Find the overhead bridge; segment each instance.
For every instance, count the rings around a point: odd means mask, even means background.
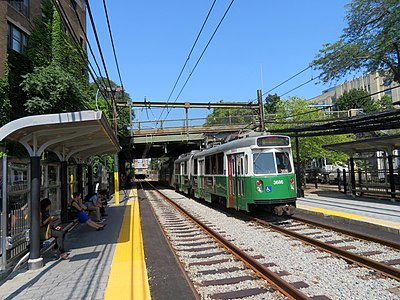
[[[175,127],[152,129],[142,129],[132,130],[130,145],[132,158],[137,158],[160,157],[164,156],[171,157],[175,157],[182,153],[189,152],[192,150],[201,149],[209,141],[217,141],[232,133],[245,130],[248,125],[240,124],[228,124],[224,125],[202,126],[193,126]]]
[[[213,103],[209,102],[197,103],[184,102],[180,103],[156,102],[143,101],[139,102],[134,101],[126,103],[118,103],[119,106],[137,107],[156,108],[154,107],[173,108],[184,108],[187,116],[183,119],[144,121],[133,121],[131,125],[131,137],[129,141],[129,146],[125,145],[126,156],[130,158],[140,158],[177,157],[179,154],[202,148],[207,142],[220,140],[232,133],[244,130],[258,123],[258,114],[253,112],[259,108],[259,104],[247,103],[249,102]],[[248,115],[232,116],[228,116],[220,118],[188,118],[188,110],[192,108],[203,108],[249,109]]]

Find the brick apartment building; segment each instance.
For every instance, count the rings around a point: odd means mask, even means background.
[[[0,0],[0,78],[4,76],[4,67],[8,49],[11,49],[20,53],[21,53],[25,50],[33,25],[34,19],[41,16],[41,4],[42,0]],[[59,2],[62,6],[74,31],[79,38],[79,41],[83,46],[85,42],[85,34],[81,29],[74,8],[76,8],[80,20],[84,28],[86,28],[86,5],[84,0],[60,0]]]

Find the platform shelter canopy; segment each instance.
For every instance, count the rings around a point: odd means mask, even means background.
[[[74,112],[54,114],[49,114],[29,116],[12,121],[0,128],[0,140],[5,139],[21,143],[28,151],[30,156],[40,156],[45,150],[53,152],[62,160],[67,160],[71,157],[80,160],[84,160],[93,155],[110,154],[114,154],[120,151],[120,146],[118,140],[101,111],[81,111],[79,112]]]
[[[393,135],[387,136],[378,137],[370,139],[360,140],[350,142],[335,144],[325,145],[322,147],[329,150],[340,151],[349,154],[370,152],[383,151],[389,152],[395,149],[400,149],[400,135]]]

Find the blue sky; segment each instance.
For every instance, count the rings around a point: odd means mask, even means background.
[[[345,26],[345,5],[351,0],[284,0],[280,1],[264,0],[235,0],[232,6],[177,102],[185,102],[248,101],[256,98],[256,90],[261,89],[265,92],[308,66],[323,44],[336,41],[342,33]],[[124,87],[134,101],[141,101],[146,97],[148,101],[167,101],[176,80],[213,1],[209,0],[131,1],[106,1]],[[169,102],[174,102],[182,86],[231,1],[232,0],[218,0],[177,87],[171,97]],[[119,84],[119,81],[106,25],[102,1],[90,1],[91,6],[110,78]],[[318,95],[329,86],[312,82],[282,97],[297,96],[308,99]],[[318,76],[319,72],[310,69],[272,92],[281,95],[312,78]],[[161,109],[152,109],[149,113],[136,109],[136,116],[142,119],[159,119]],[[190,110],[189,117],[204,117],[212,111],[202,110]],[[175,109],[168,115],[168,119],[184,117],[183,109]],[[88,19],[87,24],[90,44],[95,47],[91,26]]]

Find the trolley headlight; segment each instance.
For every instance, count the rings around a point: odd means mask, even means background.
[[[260,194],[263,190],[263,184],[262,180],[257,180],[256,183],[256,188],[257,192],[260,192]]]
[[[295,188],[295,181],[292,177],[290,180],[290,186],[293,191]]]

